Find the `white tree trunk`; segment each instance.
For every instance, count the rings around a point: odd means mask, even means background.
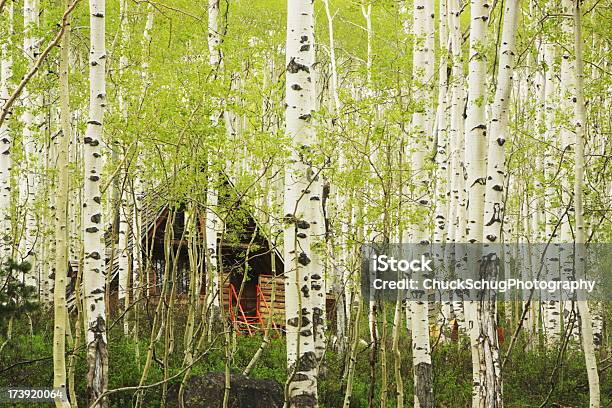
[[[22,93],[23,108],[22,121],[24,126],[22,144],[23,142],[25,159],[22,163],[22,178],[20,182],[20,192],[25,213],[25,227],[20,245],[21,256],[31,264],[32,268],[24,281],[29,285],[39,287],[40,267],[38,263],[37,244],[38,229],[37,216],[35,209],[35,203],[37,195],[37,181],[36,172],[40,165],[37,159],[38,146],[35,135],[40,124],[40,117],[36,111],[42,104],[42,100],[39,94],[32,93],[26,85]],[[24,22],[24,52],[30,67],[38,57],[40,39],[35,34],[39,24],[39,7],[38,0],[25,0],[23,8]]]
[[[127,311],[130,302],[129,295],[129,278],[128,274],[130,270],[129,261],[128,235],[129,223],[129,209],[127,195],[127,169],[123,166],[123,170],[118,173],[123,176],[119,178],[119,202],[114,204],[118,207],[119,222],[118,237],[118,249],[117,253],[119,284],[118,295],[119,303],[123,305],[123,310]],[[127,0],[120,0],[120,25],[122,50],[119,60],[119,65],[120,75],[124,75],[127,71],[129,62],[126,53],[126,48],[129,40],[128,21],[127,15],[128,9],[128,4]],[[127,126],[128,116],[128,109],[126,104],[125,85],[121,84],[117,92],[118,94],[119,112],[125,125]],[[124,332],[127,336],[128,330],[128,319],[124,317]]]
[[[206,269],[207,277],[206,305],[211,321],[217,319],[219,315],[220,299],[220,291],[217,261],[217,235],[221,227],[221,221],[217,215],[218,193],[216,189],[216,182],[218,178],[214,173],[213,161],[209,157],[208,164],[208,168],[206,202],[206,224],[205,222],[207,252],[208,252]],[[208,37],[209,63],[212,69],[218,73],[222,68],[223,63],[221,45],[222,37],[220,32],[219,17],[220,0],[208,0]],[[214,110],[211,116],[212,125],[216,127],[219,123],[219,118],[225,116]]]
[[[312,307],[310,281],[314,265],[311,252],[312,221],[306,218],[310,212],[310,183],[315,175],[308,156],[315,137],[314,129],[311,123],[314,106],[314,37],[314,17],[313,3],[309,0],[288,0],[287,38],[286,49],[286,135],[291,141],[291,157],[285,169],[284,218],[284,240],[287,361],[289,373],[287,383],[287,406],[292,407],[318,407],[317,386],[317,360],[314,350]]]
[[[559,248],[558,241],[554,235],[556,220],[554,216],[553,200],[556,194],[555,186],[551,179],[555,176],[557,164],[555,160],[555,154],[558,144],[558,129],[556,125],[555,114],[558,104],[555,56],[555,46],[551,39],[546,38],[544,45],[545,84],[544,99],[544,123],[545,128],[544,139],[547,146],[544,152],[544,178],[546,185],[544,194],[545,236],[546,242],[550,242],[545,257],[546,275],[548,280],[560,279],[559,266]],[[561,333],[561,317],[560,302],[548,300],[545,304],[544,325],[548,345],[553,345],[559,341]]]
[[[568,249],[573,240],[571,221],[573,210],[572,200],[573,186],[571,180],[571,166],[562,166],[563,162],[570,163],[573,158],[571,154],[574,142],[573,125],[570,116],[561,123],[560,135],[561,147],[559,179],[561,180],[561,206],[559,210],[560,218],[560,234],[559,238],[560,248],[560,276],[562,280],[571,280],[574,272],[574,261],[572,253]],[[571,20],[566,17],[561,19],[561,28],[563,43],[568,45],[562,47],[561,71],[560,76],[560,112],[571,112],[575,107],[575,90],[576,86],[575,63],[575,58],[570,51],[569,45],[573,43],[573,33]],[[575,310],[573,302],[568,298],[564,298],[561,305],[562,321],[562,333],[570,322],[569,317],[573,316],[574,322],[574,336],[576,335],[577,329]],[[568,16],[572,15],[572,0],[562,0],[562,7],[564,14]]]
[[[11,151],[13,144],[12,132],[10,126],[10,116],[0,124],[0,263],[3,263],[12,256],[14,242],[13,241],[11,230],[12,227],[11,222],[12,217],[11,210],[11,170],[13,165]],[[12,70],[13,60],[8,48],[11,46],[11,37],[14,31],[13,21],[14,11],[14,3],[10,1],[7,5],[7,18],[8,22],[7,33],[7,38],[2,45],[0,60],[0,104],[4,104],[9,98],[9,87],[12,77]]]
[[[433,107],[434,96],[432,83],[434,75],[434,2],[423,0],[416,0],[414,4],[413,25],[413,31],[415,42],[413,53],[413,80],[416,87],[414,99],[419,104],[412,116],[412,137],[414,149],[412,153],[412,181],[415,185],[414,190],[414,196],[418,202],[417,210],[418,214],[417,219],[429,220],[430,198],[427,190],[428,176],[424,158],[431,153],[434,112]],[[433,393],[433,376],[429,330],[428,301],[426,294],[410,304],[411,316],[414,381],[414,408],[434,407]],[[404,239],[407,243],[412,241],[419,248],[413,256],[417,259],[421,254],[426,252],[430,241],[430,234],[427,221],[423,221],[414,227],[412,240]]]
[[[69,51],[70,29],[68,26],[62,39],[59,65],[60,133],[55,137],[59,138],[58,144],[57,161],[58,183],[55,198],[55,243],[56,241],[54,296],[53,302],[54,308],[54,338],[53,342],[54,388],[62,388],[67,391],[65,355],[65,345],[67,328],[69,324],[66,300],[66,284],[68,269],[68,210],[70,173],[69,160],[69,145],[71,137],[69,90],[68,76],[69,72]],[[67,400],[56,400],[56,407],[71,407]]]
[[[483,243],[483,228],[486,174],[486,121],[485,117],[486,105],[485,81],[486,77],[486,57],[483,48],[487,40],[487,31],[490,5],[487,0],[472,0],[470,4],[471,9],[469,70],[468,79],[468,100],[465,133],[465,150],[467,177],[466,181],[467,195],[467,241],[471,243]],[[496,363],[496,349],[497,335],[495,325],[495,304],[487,300],[478,302],[470,301],[464,303],[472,353],[473,393],[472,398],[472,407],[501,407],[501,378]]]
[[[574,0],[573,10],[574,22],[574,47],[576,60],[575,67],[576,84],[575,101],[575,130],[576,134],[575,141],[575,177],[574,194],[576,229],[575,241],[576,245],[576,279],[585,278],[585,251],[586,237],[583,198],[584,169],[585,163],[584,153],[585,137],[585,129],[587,125],[585,108],[584,89],[583,48],[580,1]],[[600,394],[599,375],[593,337],[593,328],[591,314],[588,302],[584,299],[585,293],[579,293],[577,304],[580,315],[582,341],[589,386],[589,408],[600,408]],[[569,1],[564,1],[564,6],[570,6]]]
[[[90,0],[90,36],[89,81],[90,85],[89,114],[86,133],[83,140],[84,172],[84,202],[83,207],[84,255],[83,287],[87,333],[87,358],[89,366],[87,381],[87,393],[91,403],[106,391],[108,382],[108,358],[106,328],[105,283],[105,252],[102,225],[102,210],[100,186],[100,179],[102,171],[102,154],[103,118],[106,101],[105,74],[106,59],[105,38],[105,0]],[[106,398],[102,398],[94,408],[106,406]]]
[[[449,39],[447,33],[447,0],[440,0],[439,5],[439,21],[438,28],[440,57],[438,71],[438,100],[436,116],[437,149],[436,150],[436,173],[435,180],[436,184],[435,205],[435,212],[434,216],[435,222],[433,241],[436,244],[442,244],[447,241],[448,233],[449,192],[450,182],[448,168],[449,157],[448,152],[448,129],[447,116],[448,105],[447,101],[448,89],[448,71]]]

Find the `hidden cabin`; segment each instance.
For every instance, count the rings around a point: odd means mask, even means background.
[[[227,179],[219,190],[220,207],[232,206],[232,210],[223,214],[223,233],[217,233],[218,269],[222,286],[222,301],[225,313],[239,333],[251,335],[264,330],[269,326],[280,333],[285,326],[285,311],[284,266],[280,248],[275,247],[272,240],[264,233],[252,211],[238,199],[233,185]],[[171,249],[170,263],[176,263],[174,284],[176,304],[185,304],[190,284],[190,263],[188,251],[187,208],[183,205],[171,206],[164,201],[165,189],[160,188],[144,196],[142,201],[141,216],[142,229],[141,244],[146,287],[142,293],[153,303],[159,301],[166,269],[166,239]],[[112,248],[117,245],[116,234],[108,234],[107,239],[107,261],[112,274],[111,285],[111,303],[117,304],[118,272],[117,251]],[[200,296],[202,303],[206,297],[205,265],[200,274],[203,278],[200,287]],[[196,223],[199,234],[203,237],[205,220],[199,219]],[[328,294],[328,312],[333,305],[332,296]]]

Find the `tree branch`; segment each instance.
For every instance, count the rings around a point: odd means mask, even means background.
[[[8,115],[11,108],[27,84],[37,72],[48,55],[54,47],[58,46],[60,41],[64,34],[68,25],[69,25],[68,18],[76,7],[80,0],[73,0],[66,9],[62,17],[60,24],[60,29],[52,40],[41,54],[27,73],[23,78],[8,100],[3,104],[0,116],[0,126],[2,125]],[[0,3],[1,6],[5,3]]]

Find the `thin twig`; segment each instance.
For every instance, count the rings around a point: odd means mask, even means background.
[[[37,72],[48,55],[54,47],[58,46],[60,41],[64,34],[68,25],[69,25],[68,18],[72,12],[76,7],[80,0],[73,0],[73,2],[68,6],[63,15],[60,24],[60,29],[52,40],[38,58],[27,74],[23,78],[20,83],[11,96],[5,103],[2,108],[2,112],[0,114],[0,126],[2,125],[8,115],[11,108],[27,84]]]

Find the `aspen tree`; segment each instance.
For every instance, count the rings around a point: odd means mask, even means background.
[[[119,183],[119,202],[115,204],[118,210],[119,223],[118,236],[118,272],[119,280],[118,297],[120,304],[123,303],[123,309],[126,314],[124,317],[124,334],[128,336],[129,328],[129,321],[127,313],[130,305],[129,272],[131,268],[129,264],[128,230],[129,220],[129,213],[126,184],[128,175],[127,170],[125,165],[121,165],[124,171],[120,171],[121,177]],[[119,59],[119,69],[121,74],[125,74],[128,66],[128,60],[125,49],[128,45],[129,38],[128,23],[128,4],[127,0],[120,0],[120,7],[121,55]],[[127,127],[128,115],[128,109],[126,105],[126,98],[124,85],[120,85],[118,91],[119,112],[124,123]]]
[[[221,221],[216,214],[218,202],[218,193],[215,185],[217,178],[214,173],[215,171],[212,165],[213,162],[209,154],[207,174],[206,205],[205,223],[207,254],[206,302],[209,320],[209,328],[212,328],[212,322],[219,319],[220,297],[220,291],[218,270],[217,249],[217,235],[220,228]],[[219,17],[219,8],[220,0],[209,0],[208,5],[208,37],[209,63],[213,71],[218,75],[222,69],[223,59],[221,44],[222,39],[220,30]],[[212,111],[211,120],[214,126],[218,125],[219,112]]]
[[[106,331],[105,290],[105,254],[102,225],[102,210],[100,186],[100,179],[102,171],[102,144],[103,118],[106,102],[105,70],[106,62],[105,37],[105,0],[89,0],[90,30],[89,82],[90,86],[89,101],[89,114],[86,133],[83,139],[84,175],[84,201],[83,206],[84,254],[83,288],[87,331],[87,359],[89,367],[87,378],[87,393],[90,401],[95,401],[106,391],[108,382],[108,355]],[[94,408],[107,406],[106,398],[102,397]]]
[[[40,124],[40,117],[37,111],[42,103],[40,95],[32,90],[27,85],[22,92],[23,113],[21,119],[23,123],[23,136],[22,141],[25,159],[22,163],[24,167],[21,171],[20,189],[21,201],[24,205],[25,217],[25,223],[20,248],[21,256],[27,260],[33,266],[26,277],[26,283],[31,286],[39,286],[39,273],[37,236],[39,235],[35,205],[37,198],[37,182],[36,171],[39,167],[37,156],[38,145],[37,138],[38,134],[37,129]],[[24,36],[23,47],[28,66],[32,65],[38,56],[40,39],[35,35],[39,25],[39,0],[24,0],[23,10],[24,22]]]
[[[430,202],[427,189],[427,170],[425,166],[425,158],[429,153],[431,147],[432,131],[434,113],[432,105],[433,101],[432,82],[434,75],[434,6],[432,1],[417,0],[414,4],[413,25],[413,31],[415,42],[413,53],[413,76],[416,87],[414,101],[422,106],[417,106],[412,116],[413,143],[414,149],[412,153],[412,166],[415,195],[418,202],[417,210],[421,221],[414,227],[412,240],[406,238],[405,242],[414,242],[419,249],[412,255],[416,257],[427,252],[430,240],[428,229],[428,215]],[[414,378],[414,408],[434,407],[433,385],[433,374],[429,332],[428,303],[425,295],[411,302],[411,320]]]
[[[466,199],[464,155],[464,122],[463,118],[465,103],[465,88],[463,70],[463,62],[462,41],[460,21],[461,6],[458,0],[449,0],[448,25],[451,44],[452,63],[450,89],[451,96],[449,120],[449,135],[451,183],[451,190],[449,239],[455,243],[464,243],[466,231]],[[462,330],[464,325],[463,304],[461,298],[453,298],[452,307],[456,322]],[[456,256],[449,252],[458,246],[450,246],[447,258],[452,259]],[[452,265],[457,268],[459,264]]]
[[[447,265],[443,245],[448,240],[449,234],[449,201],[451,190],[449,166],[448,121],[448,82],[449,78],[448,67],[449,48],[450,43],[447,31],[448,16],[447,0],[440,0],[438,21],[439,41],[438,90],[438,99],[436,111],[436,123],[435,132],[436,136],[435,173],[435,202],[433,239],[434,245],[434,257],[439,270],[446,269]],[[449,301],[443,299],[437,313],[437,327],[442,331],[450,318],[451,305]]]
[[[448,216],[449,206],[448,199],[449,193],[447,190],[450,186],[448,178],[448,134],[447,119],[448,69],[448,52],[449,38],[447,34],[447,0],[439,0],[439,22],[438,26],[439,36],[439,50],[440,54],[438,70],[438,98],[436,114],[436,178],[435,211],[434,216],[435,224],[433,238],[434,244],[442,244],[447,241],[448,231]]]
[[[573,11],[574,32],[575,72],[576,81],[574,113],[575,117],[575,174],[574,193],[576,230],[575,234],[576,262],[576,278],[583,278],[586,270],[585,253],[586,236],[584,214],[584,195],[583,191],[585,159],[584,147],[585,143],[585,129],[587,125],[585,108],[584,87],[583,46],[580,0],[574,0]],[[579,293],[580,299],[576,302],[580,315],[580,322],[582,338],[582,343],[589,386],[589,408],[600,408],[600,395],[599,374],[593,338],[593,323],[588,302],[584,297],[586,293]]]
[[[543,46],[543,59],[545,72],[544,87],[544,124],[545,128],[544,139],[547,146],[544,151],[544,179],[546,183],[544,194],[544,206],[545,240],[550,243],[545,255],[546,276],[548,280],[559,279],[559,243],[557,237],[553,235],[555,229],[554,204],[553,200],[556,194],[555,186],[552,180],[557,167],[554,155],[557,148],[558,128],[555,123],[555,113],[558,103],[558,91],[555,58],[556,48],[552,40],[546,35]],[[560,302],[553,300],[545,302],[544,308],[544,326],[547,343],[553,345],[559,341],[561,334],[561,317]]]
[[[11,237],[11,221],[12,217],[11,210],[11,185],[12,153],[13,144],[12,131],[10,127],[9,120],[4,120],[0,125],[0,265],[11,257],[14,244]],[[14,2],[9,2],[7,6],[8,22],[6,41],[2,44],[0,60],[0,101],[3,106],[9,97],[9,87],[12,77],[12,69],[13,61],[9,49],[14,28],[13,20],[14,16]]]
[[[500,245],[495,245],[501,241],[502,229],[502,223],[504,216],[504,199],[503,192],[506,184],[505,151],[504,147],[508,132],[508,113],[513,77],[515,46],[515,34],[520,4],[520,0],[506,0],[503,17],[503,25],[499,55],[496,90],[491,111],[492,115],[488,137],[488,145],[487,178],[484,202],[483,235],[486,242],[494,246],[484,246],[483,258],[487,264],[487,273],[494,277],[498,275],[502,257]],[[484,358],[486,370],[484,375],[486,399],[481,402],[488,406],[503,406],[501,369],[497,331],[495,323],[497,316],[495,300],[480,305],[479,316],[482,334],[478,337],[487,339],[479,347],[484,354],[479,358]],[[481,370],[481,380],[483,375]]]
[[[510,94],[513,77],[515,46],[515,35],[520,0],[507,0],[505,5],[503,27],[499,57],[496,90],[493,103],[491,123],[488,138],[487,180],[485,197],[483,234],[488,243],[500,243],[502,232],[501,228],[504,215],[504,200],[503,193],[506,179],[505,156],[505,143],[508,136],[508,110],[510,99]]]
[[[71,137],[69,86],[69,77],[70,20],[66,20],[66,29],[61,41],[59,68],[60,131],[56,137],[59,138],[58,145],[57,159],[58,179],[55,202],[55,238],[56,244],[55,267],[55,277],[53,293],[54,315],[54,330],[53,353],[54,377],[53,388],[61,388],[65,392],[67,388],[65,354],[65,344],[67,328],[69,324],[69,318],[66,301],[66,284],[68,268],[68,211],[70,171],[69,162],[69,145]],[[56,399],[56,407],[71,407],[67,400]]]
[[[345,350],[346,345],[347,299],[345,295],[346,281],[345,282],[346,266],[345,260],[346,250],[345,245],[341,244],[339,266],[338,262],[334,262],[333,269],[333,279],[334,285],[333,289],[336,296],[336,344],[339,354]],[[339,114],[342,106],[339,96],[338,89],[338,75],[335,48],[333,17],[329,5],[329,0],[323,0],[328,25],[329,45],[330,71],[330,91],[333,103],[330,108],[330,112],[332,117],[332,126],[335,119]],[[333,206],[334,210],[339,211],[344,205],[346,198],[342,192],[330,183],[329,188],[329,196],[333,203],[330,207]],[[339,151],[339,162],[343,162],[344,151]],[[334,242],[329,238],[331,248],[330,254],[333,252]],[[342,237],[346,236],[340,231]],[[344,222],[343,226],[348,225]]]
[[[485,94],[486,58],[484,51],[487,38],[487,31],[490,5],[487,0],[472,0],[470,4],[470,39],[467,113],[465,127],[465,148],[467,203],[467,242],[474,244],[483,242],[484,203],[486,176],[486,132],[487,128],[485,116],[486,106]],[[494,407],[501,406],[501,383],[498,373],[494,370],[495,346],[489,348],[490,343],[495,341],[496,332],[494,319],[495,313],[494,304],[489,299],[477,302],[472,300],[465,302],[467,321],[471,347],[473,384],[472,407]]]
[[[142,164],[137,157],[135,167],[135,171],[132,180],[133,193],[130,204],[132,208],[131,230],[132,234],[132,262],[133,266],[132,277],[132,284],[134,291],[134,299],[137,302],[143,294],[143,290],[148,286],[148,281],[145,283],[146,276],[144,268],[142,241],[143,234],[142,215],[142,202],[144,194],[144,188],[142,180],[139,174]],[[147,8],[147,15],[141,41],[142,51],[142,59],[139,72],[140,76],[141,96],[141,100],[144,100],[148,88],[150,84],[149,75],[148,48],[151,42],[151,32],[154,24],[155,10],[150,2]],[[139,145],[137,140],[135,146],[135,150],[139,152]],[[133,335],[137,336],[137,330],[135,326]],[[138,316],[136,316],[136,326],[138,321]]]
[[[563,14],[560,23],[562,38],[564,45],[561,49],[560,85],[559,89],[560,99],[558,114],[562,117],[560,128],[560,149],[562,153],[558,163],[561,182],[561,205],[559,209],[560,221],[559,247],[560,259],[560,279],[565,280],[571,280],[573,275],[574,261],[570,248],[573,241],[573,235],[571,221],[574,210],[573,204],[572,161],[573,157],[571,153],[574,147],[571,113],[575,107],[575,90],[576,86],[575,57],[568,46],[573,43],[573,35],[572,24],[569,17],[572,13],[573,4],[571,0],[562,0],[561,7]],[[577,325],[567,319],[576,320],[575,306],[570,298],[565,294],[561,301],[561,313],[562,319],[561,332],[563,333],[568,326],[572,325],[574,329],[573,335],[576,336]]]
[[[288,407],[318,407],[317,386],[317,359],[314,351],[312,303],[310,298],[311,260],[311,220],[305,218],[309,215],[309,203],[311,184],[318,175],[314,173],[311,158],[315,134],[311,123],[314,106],[314,82],[312,77],[314,68],[314,17],[313,3],[309,0],[288,0],[286,59],[286,135],[291,141],[291,157],[285,168],[284,206],[284,241],[286,317],[286,330],[288,377],[286,387],[286,403]]]

